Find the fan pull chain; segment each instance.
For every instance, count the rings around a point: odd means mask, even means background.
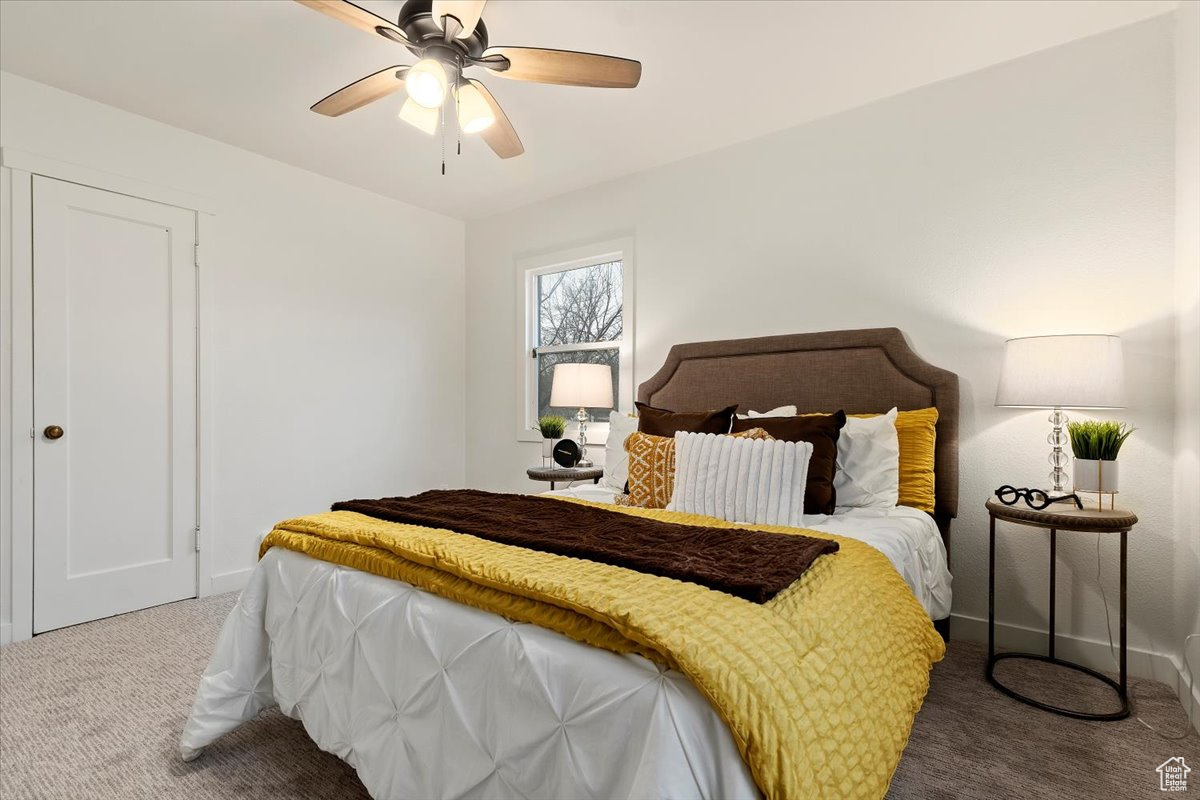
[[[461,119],[460,92],[458,90],[459,87],[456,86],[455,95],[456,109],[455,113],[456,125],[457,151],[457,155],[461,157],[461,132],[462,134]]]
[[[446,173],[445,152],[445,103],[443,103],[440,108],[441,118],[440,132],[441,146],[441,154],[442,158],[441,165],[441,173],[444,177]]]

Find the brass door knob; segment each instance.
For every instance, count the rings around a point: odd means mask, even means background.
[[[53,440],[60,439],[64,434],[63,428],[57,425],[50,425],[45,428],[43,432],[46,439]]]

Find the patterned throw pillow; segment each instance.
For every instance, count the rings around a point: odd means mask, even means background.
[[[675,437],[656,436],[636,431],[627,438],[625,446],[629,456],[628,467],[629,492],[625,501],[619,504],[647,508],[664,509],[671,500],[674,489],[675,467]],[[773,440],[772,436],[760,428],[753,428],[733,435],[738,438]]]

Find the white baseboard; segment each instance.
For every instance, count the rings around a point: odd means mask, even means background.
[[[1174,658],[1169,659],[1175,666],[1177,670],[1177,679],[1174,687],[1196,731],[1200,734],[1200,686],[1197,682],[1200,678],[1193,670],[1191,681],[1191,685],[1189,694],[1189,676],[1184,664],[1176,662]]]
[[[1129,647],[1127,651],[1127,668],[1130,676],[1160,681],[1173,689],[1196,729],[1200,733],[1200,685],[1192,685],[1189,698],[1187,674],[1184,665],[1172,656]],[[1105,672],[1117,672],[1118,668],[1107,641],[1103,642],[1058,634],[1056,638],[1056,656]],[[996,643],[998,648],[1039,653],[1045,653],[1047,641],[1047,631],[996,622]],[[958,614],[951,614],[951,640],[963,640],[987,644],[987,620]]]
[[[211,576],[211,595],[243,590],[248,582],[253,569],[247,568]]]
[[[0,647],[9,644],[12,640],[12,627],[11,623],[5,622],[0,624]]]

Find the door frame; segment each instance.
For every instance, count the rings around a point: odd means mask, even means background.
[[[199,598],[213,594],[211,538],[204,526],[213,519],[212,366],[207,356],[211,350],[212,283],[205,274],[220,257],[215,232],[216,207],[211,201],[185,192],[11,148],[0,148],[0,172],[6,173],[0,185],[5,213],[0,216],[0,227],[9,246],[0,250],[0,286],[10,298],[10,308],[0,310],[0,320],[7,318],[8,324],[0,324],[0,392],[6,393],[10,414],[0,417],[0,498],[8,511],[0,515],[0,531],[11,540],[12,555],[7,570],[0,566],[0,583],[6,583],[10,594],[11,629],[0,628],[0,645],[33,637],[33,557],[34,535],[33,506],[33,253],[32,248],[33,176],[36,175],[169,205],[196,212],[197,413],[197,496],[201,546],[197,556],[197,590]]]

